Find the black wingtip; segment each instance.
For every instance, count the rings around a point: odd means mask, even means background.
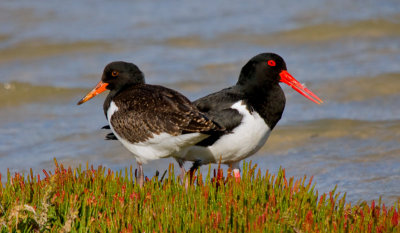
[[[217,132],[218,131],[222,131],[220,132],[226,131],[226,128],[222,126],[218,123],[214,121],[212,121],[216,127]]]
[[[110,129],[110,126],[108,125],[106,125],[101,128],[102,129]]]
[[[110,133],[105,136],[105,140],[118,140],[116,136],[112,133]]]

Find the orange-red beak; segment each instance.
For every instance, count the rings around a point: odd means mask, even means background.
[[[77,103],[79,105],[85,102],[99,94],[105,91],[108,84],[109,83],[103,83],[101,80],[88,94]]]
[[[323,101],[308,89],[294,78],[290,73],[285,70],[283,70],[280,74],[281,79],[279,80],[290,86],[295,90],[307,98],[315,103],[319,104],[323,103]]]

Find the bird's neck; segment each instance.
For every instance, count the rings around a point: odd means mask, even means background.
[[[264,120],[267,125],[272,129],[273,129],[280,119],[284,110],[286,99],[283,91],[279,84],[275,84],[277,85],[273,85],[266,87],[262,87],[256,88],[250,91],[247,88],[244,96],[250,111],[256,111]]]

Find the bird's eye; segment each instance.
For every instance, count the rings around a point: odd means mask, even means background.
[[[268,62],[267,62],[269,66],[276,66],[276,62],[273,60],[268,60]]]
[[[111,75],[114,77],[117,77],[119,73],[118,71],[112,71]]]

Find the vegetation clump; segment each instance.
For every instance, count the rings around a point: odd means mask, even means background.
[[[65,168],[55,161],[56,167],[53,173],[44,171],[45,177],[34,176],[32,172],[27,176],[16,173],[13,177],[8,171],[6,184],[0,184],[0,232],[157,232],[400,232],[399,219],[400,202],[387,208],[381,201],[368,203],[364,202],[354,205],[345,202],[345,196],[335,192],[336,188],[327,194],[319,195],[315,189],[312,180],[305,177],[299,179],[287,178],[284,169],[280,169],[278,174],[262,173],[255,165],[244,163],[241,181],[236,181],[229,171],[225,177],[221,169],[210,171],[204,179],[199,171],[188,187],[181,185],[178,178],[174,176],[173,165],[162,175],[157,174],[152,179],[148,179],[143,189],[134,184],[135,176],[132,168],[117,172],[100,166],[96,169],[87,165],[85,171],[80,167],[75,169]]]

